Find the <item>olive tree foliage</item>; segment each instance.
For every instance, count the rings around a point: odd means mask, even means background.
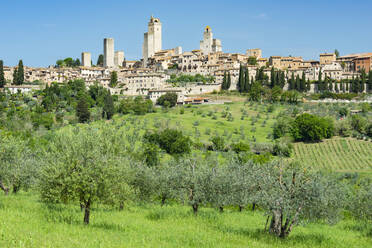
[[[84,223],[89,225],[90,212],[91,208],[94,203],[118,203],[122,206],[133,190],[131,187],[131,178],[133,175],[127,167],[125,162],[126,156],[124,148],[125,147],[122,131],[106,127],[98,128],[84,126],[69,129],[62,132],[57,133],[43,152],[43,166],[40,178],[40,187],[41,199],[47,203],[74,203],[79,204],[85,210],[84,217]]]
[[[372,184],[369,180],[365,180],[361,182],[354,188],[354,191],[350,200],[348,208],[354,216],[358,218],[363,220],[372,221]]]
[[[253,178],[260,179],[255,181],[257,190],[254,194],[254,199],[265,211],[267,215],[266,229],[268,224],[268,231],[273,234],[279,237],[284,238],[288,236],[294,227],[302,222],[320,219],[331,221],[336,220],[344,203],[343,191],[341,186],[333,179],[319,173],[315,173],[305,169],[296,163],[289,163],[277,161],[258,166],[253,167]]]
[[[4,192],[7,195],[10,189],[13,193],[17,193],[22,188],[26,190],[34,184],[37,173],[36,159],[32,151],[30,150],[25,141],[19,138],[11,136],[0,136],[0,187]]]
[[[212,180],[213,173],[212,169],[209,165],[215,163],[211,163],[206,159],[195,157],[191,157],[180,160],[179,162],[175,167],[176,173],[178,174],[179,182],[177,195],[181,202],[186,202],[192,207],[194,215],[197,215],[199,208],[202,204],[206,204],[210,201]]]

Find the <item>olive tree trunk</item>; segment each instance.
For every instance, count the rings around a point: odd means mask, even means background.
[[[90,211],[91,201],[89,198],[88,201],[86,201],[84,208],[85,208],[84,219],[84,224],[89,224],[90,216]]]

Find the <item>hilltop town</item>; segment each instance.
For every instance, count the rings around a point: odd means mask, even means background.
[[[358,78],[372,70],[372,53],[362,53],[340,56],[337,50],[333,53],[325,53],[319,54],[319,60],[305,60],[300,56],[290,56],[286,57],[278,56],[262,57],[262,50],[257,48],[253,49],[247,49],[244,54],[223,52],[221,40],[214,38],[211,26],[205,27],[199,49],[184,52],[181,46],[169,49],[163,49],[162,42],[162,24],[159,18],[151,17],[148,23],[148,31],[144,34],[142,59],[137,61],[130,61],[125,59],[124,51],[115,51],[114,38],[105,38],[103,42],[103,54],[97,64],[93,65],[91,52],[82,51],[81,58],[74,66],[67,66],[62,63],[46,68],[35,68],[24,66],[24,85],[12,86],[14,71],[17,67],[4,67],[4,72],[7,83],[6,88],[13,92],[20,91],[24,92],[53,82],[62,83],[76,79],[83,79],[87,87],[97,83],[110,90],[111,93],[132,96],[141,95],[149,98],[154,101],[164,93],[172,91],[178,94],[181,100],[187,95],[209,93],[220,90],[224,79],[228,74],[231,78],[231,84],[229,90],[239,90],[239,77],[243,67],[246,72],[246,77],[257,78],[257,74],[261,73],[269,80],[278,72],[284,81],[283,90],[293,89],[290,81],[299,78],[307,82],[306,92],[319,92],[320,86],[316,83],[318,79],[331,82],[341,82]],[[181,75],[198,75],[194,81],[181,84],[175,84],[173,79]],[[347,86],[342,87],[336,86],[326,87],[331,91],[348,91]],[[113,72],[117,78],[114,85],[111,81]],[[368,86],[364,85],[360,92],[368,91]],[[208,78],[208,80],[197,80],[200,78]]]

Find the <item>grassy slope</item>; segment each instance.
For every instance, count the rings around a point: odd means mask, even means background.
[[[8,197],[0,196],[0,247],[140,247],[253,247],[257,248],[266,247],[333,247],[372,247],[372,238],[367,235],[363,225],[350,220],[343,221],[334,226],[330,226],[322,224],[311,224],[304,227],[296,227],[288,239],[283,241],[263,233],[265,218],[258,212],[253,213],[248,211],[240,213],[233,210],[229,210],[222,214],[212,209],[202,208],[199,217],[194,217],[188,207],[176,206],[131,206],[122,212],[101,208],[93,211],[90,225],[85,227],[82,223],[83,216],[78,207],[70,207],[59,209],[59,211],[48,209],[37,200],[37,196],[33,196],[29,193],[21,193],[21,195]]]
[[[275,122],[274,117],[280,110],[285,107],[278,105],[273,113],[266,113],[267,106],[257,104],[250,106],[247,104],[234,102],[233,104],[208,105],[192,106],[192,108],[184,108],[184,114],[180,114],[181,107],[174,108],[165,113],[159,108],[157,113],[146,114],[145,116],[136,116],[141,120],[146,119],[148,123],[148,128],[154,128],[154,122],[158,122],[162,121],[164,124],[168,121],[169,127],[174,127],[179,128],[190,135],[194,136],[196,128],[200,131],[200,141],[206,141],[217,132],[221,135],[226,131],[232,134],[236,129],[239,133],[239,134],[233,134],[233,138],[240,138],[240,129],[242,126],[244,129],[245,139],[252,139],[253,135],[258,142],[269,142],[267,135],[272,132],[272,126]],[[228,108],[233,117],[233,121],[229,121],[225,118],[221,117],[222,112],[227,108]],[[261,116],[253,126],[251,124],[251,118],[256,118],[257,114]],[[242,108],[247,111],[248,116],[241,120],[242,112],[241,113]],[[215,121],[212,117],[207,115],[211,111],[218,117]],[[122,117],[117,116],[115,120],[119,121],[131,117],[127,116]],[[210,135],[205,134],[206,130],[208,127],[211,131]],[[193,126],[196,121],[200,122],[197,126]],[[256,130],[252,133],[252,128],[254,126]],[[266,119],[266,125],[262,125]]]

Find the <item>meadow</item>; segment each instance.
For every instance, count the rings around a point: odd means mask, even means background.
[[[61,205],[49,207],[39,202],[38,195],[33,192],[26,193],[22,192],[18,195],[0,196],[0,247],[24,248],[29,247],[53,247],[57,248],[82,247],[248,247],[263,248],[276,247],[280,248],[299,247],[316,247],[333,248],[368,247],[372,247],[371,227],[364,223],[348,218],[335,225],[330,225],[323,223],[312,223],[305,226],[296,227],[291,235],[285,240],[264,233],[265,218],[260,211],[253,212],[249,210],[241,212],[231,208],[222,213],[212,208],[202,208],[198,216],[194,216],[189,207],[172,204],[161,207],[159,204],[129,205],[122,211],[115,210],[98,205],[93,209],[92,219],[89,226],[82,224],[81,219],[83,214],[77,206]]]

